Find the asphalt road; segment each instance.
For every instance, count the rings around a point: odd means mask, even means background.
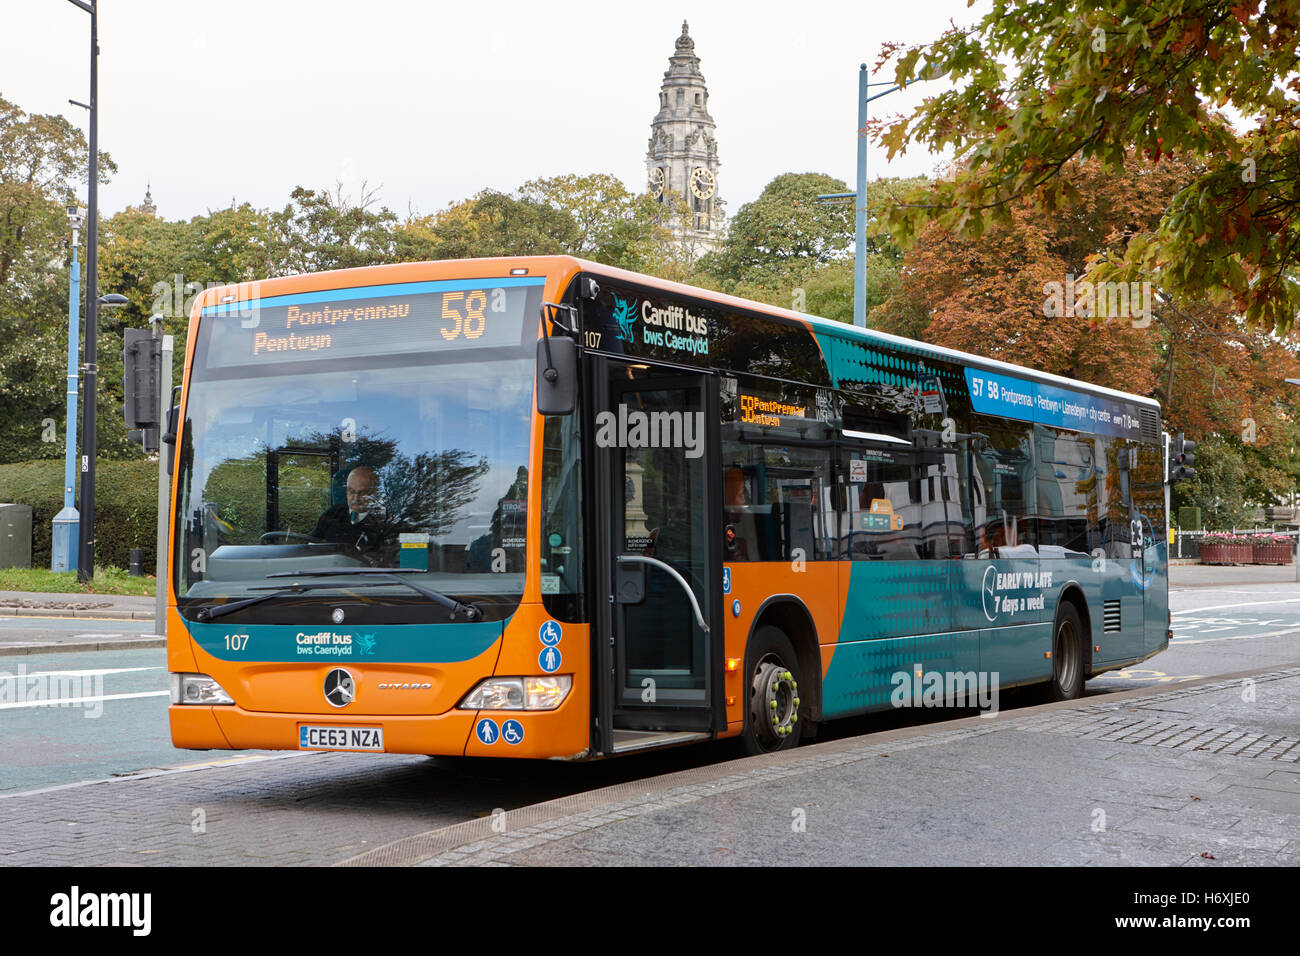
[[[1169,684],[1300,660],[1300,584],[1268,583],[1170,589],[1170,604],[1173,615],[1173,638],[1167,650],[1134,668],[1102,674],[1087,684],[1089,694],[1160,684]]]
[[[0,696],[0,794],[178,767],[260,761],[270,754],[184,751],[171,747],[167,723],[167,678],[163,648],[75,653],[46,653],[0,658],[0,680],[6,681],[9,693]],[[1171,589],[1175,636],[1168,650],[1137,667],[1099,676],[1086,685],[1089,695],[1189,680],[1300,660],[1300,585],[1267,583]],[[433,761],[396,755],[362,758],[377,762],[435,764],[473,792],[479,783],[511,781],[512,802],[518,805],[571,792],[736,756],[734,743],[716,744],[579,767],[547,765],[545,770],[530,762],[487,764],[453,759]],[[106,635],[147,634],[139,622],[74,619],[0,618],[9,639],[40,640],[43,634],[57,634],[61,640]],[[911,710],[840,721],[826,727],[820,739],[837,739],[955,716],[951,710]],[[1037,702],[1033,695],[1010,694],[1001,702],[1004,708]],[[458,810],[462,817],[485,809],[476,803]],[[17,693],[19,679],[31,686],[21,695]]]
[[[166,860],[173,863],[329,863],[405,836],[604,787],[718,763],[740,756],[733,740],[580,765],[555,762],[483,761],[399,755],[179,751],[171,747],[166,716],[167,680],[163,648],[41,653],[0,657],[0,819],[0,832],[22,833],[22,821],[42,821],[42,832],[30,834],[30,846],[2,856],[5,863],[61,861],[44,806],[80,807],[65,825],[69,861],[112,836],[114,850],[103,862]],[[1300,588],[1283,580],[1173,589],[1174,639],[1169,649],[1138,668],[1097,677],[1086,686],[1090,696],[1300,661]],[[79,635],[146,633],[138,621],[0,618],[7,641],[56,631],[64,642]],[[902,711],[836,722],[824,730],[821,740],[836,740],[960,716],[950,709]],[[999,704],[1004,711],[1038,701],[1034,695],[1010,693]],[[107,821],[129,801],[132,825],[114,830]],[[212,838],[198,838],[192,824],[200,814]]]
[[[0,658],[0,762],[0,793],[30,789],[179,764],[208,757],[205,753],[173,749],[167,730],[167,681],[164,649],[38,654]],[[117,622],[78,622],[97,628]]]

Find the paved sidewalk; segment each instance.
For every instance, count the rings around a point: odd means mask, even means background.
[[[51,592],[0,591],[0,617],[68,617],[125,620],[154,620],[156,599],[152,596],[145,597],[137,596]]]
[[[1142,690],[874,734],[630,783],[421,834],[362,854],[343,865],[685,866],[708,865],[1022,865],[1300,866],[1300,667],[1299,663],[1273,671],[1185,684],[1166,691]]]

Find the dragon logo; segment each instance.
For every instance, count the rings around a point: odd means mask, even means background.
[[[623,300],[614,295],[615,308],[613,312],[613,318],[617,320],[620,328],[619,339],[625,342],[634,342],[634,326],[637,317],[635,300]]]

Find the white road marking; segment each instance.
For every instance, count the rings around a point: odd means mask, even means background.
[[[1146,669],[1123,668],[1117,671],[1112,671],[1099,675],[1091,680],[1096,681],[1108,679],[1123,680],[1150,681],[1154,683],[1176,683],[1198,679],[1205,675],[1170,676],[1165,672]]]
[[[1300,627],[1293,627],[1271,632],[1228,636],[1200,639],[1183,639],[1175,637],[1170,644],[1186,645],[1209,643],[1221,641],[1253,639],[1257,639],[1292,635],[1300,633]]]
[[[7,709],[48,706],[70,706],[86,703],[94,703],[112,700],[119,700],[161,696],[170,696],[170,690],[143,692],[85,697],[44,699],[27,701],[0,703],[0,709]]]
[[[160,670],[164,669],[160,666],[121,668],[37,671],[19,675],[12,675],[0,670],[0,680],[16,680],[20,678],[28,678],[54,676],[66,676],[81,677],[153,670]]]
[[[89,632],[85,633],[77,633],[72,635],[73,638],[101,639],[110,638],[155,638],[160,636],[152,633],[134,632]]]
[[[1255,607],[1263,605],[1300,603],[1300,598],[1271,601],[1256,601],[1245,603],[1221,605],[1191,609],[1172,611],[1176,615],[1186,615],[1197,614],[1209,611],[1246,607]]]

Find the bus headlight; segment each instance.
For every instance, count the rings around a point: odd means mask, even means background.
[[[571,688],[572,680],[570,676],[532,676],[524,678],[525,710],[552,710],[558,708],[564,701]]]
[[[485,710],[516,710],[537,711],[554,710],[563,703],[572,686],[572,676],[531,676],[527,677],[491,678],[480,683],[459,704],[461,709]]]
[[[235,704],[233,698],[212,678],[204,674],[182,673],[172,672],[170,676],[171,704],[222,705]]]

